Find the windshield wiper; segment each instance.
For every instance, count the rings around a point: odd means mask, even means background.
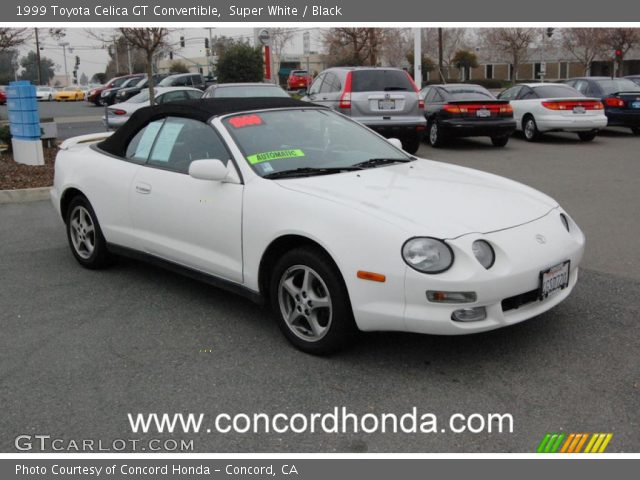
[[[269,179],[286,178],[308,176],[317,175],[332,174],[363,169],[356,165],[355,166],[337,167],[305,167],[270,173],[263,176],[263,178]]]
[[[367,168],[396,163],[406,163],[412,161],[411,159],[403,159],[381,158],[372,158],[362,162],[357,163],[353,165],[354,167]]]

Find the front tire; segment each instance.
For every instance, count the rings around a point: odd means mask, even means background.
[[[429,143],[431,147],[436,148],[443,146],[444,142],[442,130],[440,126],[436,120],[432,120],[429,124],[427,132],[427,138]]]
[[[527,115],[523,121],[523,129],[525,140],[532,142],[538,141],[541,135],[537,127],[537,124],[533,116]]]
[[[300,247],[286,253],[276,262],[271,277],[270,294],[271,304],[277,319],[278,325],[285,336],[295,347],[307,353],[318,355],[322,355],[337,351],[349,344],[357,331],[346,286],[338,269],[330,258],[318,248],[308,247]]]
[[[509,135],[504,135],[506,136],[491,137],[491,141],[494,147],[502,147],[506,146],[509,140]]]
[[[596,137],[598,133],[597,131],[590,131],[588,132],[579,132],[578,135],[579,139],[584,142],[588,142],[591,141],[596,138]]]
[[[84,267],[91,269],[98,269],[107,267],[112,263],[113,257],[109,252],[97,218],[93,209],[86,197],[79,195],[72,199],[67,211],[66,222],[67,237],[72,252],[77,261]]]

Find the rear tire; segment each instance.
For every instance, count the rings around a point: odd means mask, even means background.
[[[631,129],[633,134],[636,135],[640,135],[640,127],[632,127]]]
[[[420,146],[420,136],[417,132],[415,134],[404,137],[402,142],[403,144],[403,148],[407,153],[411,154],[415,154],[418,150]]]
[[[497,147],[502,147],[506,146],[509,140],[509,136],[507,135],[508,136],[491,137],[491,141],[494,146]]]
[[[596,138],[596,137],[598,133],[597,131],[590,131],[588,132],[579,132],[578,135],[579,139],[584,142],[588,142],[591,141]]]
[[[271,305],[281,330],[290,343],[300,350],[315,355],[329,354],[347,346],[353,339],[357,331],[347,290],[343,278],[331,258],[318,248],[305,246],[288,251],[276,263],[271,274],[270,295]]]
[[[83,267],[91,269],[100,269],[110,266],[113,262],[113,257],[109,252],[107,248],[106,241],[103,235],[95,213],[89,201],[83,195],[79,195],[72,199],[68,208],[65,219],[66,223],[67,236],[70,248],[75,258]]]
[[[541,135],[537,127],[537,123],[532,115],[527,115],[523,120],[523,129],[525,140],[532,142],[538,141]]]
[[[441,128],[436,119],[429,122],[427,130],[427,139],[431,147],[436,148],[443,146],[444,140]]]

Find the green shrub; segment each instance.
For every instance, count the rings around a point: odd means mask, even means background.
[[[2,125],[4,126],[0,126],[0,143],[8,145],[7,146],[7,150],[8,152],[12,152],[12,145],[11,138],[12,138],[9,125]]]

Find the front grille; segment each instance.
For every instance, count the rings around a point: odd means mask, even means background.
[[[504,299],[501,303],[502,309],[504,313],[511,310],[517,309],[522,306],[539,300],[539,290],[535,289],[528,292],[524,293]]]

